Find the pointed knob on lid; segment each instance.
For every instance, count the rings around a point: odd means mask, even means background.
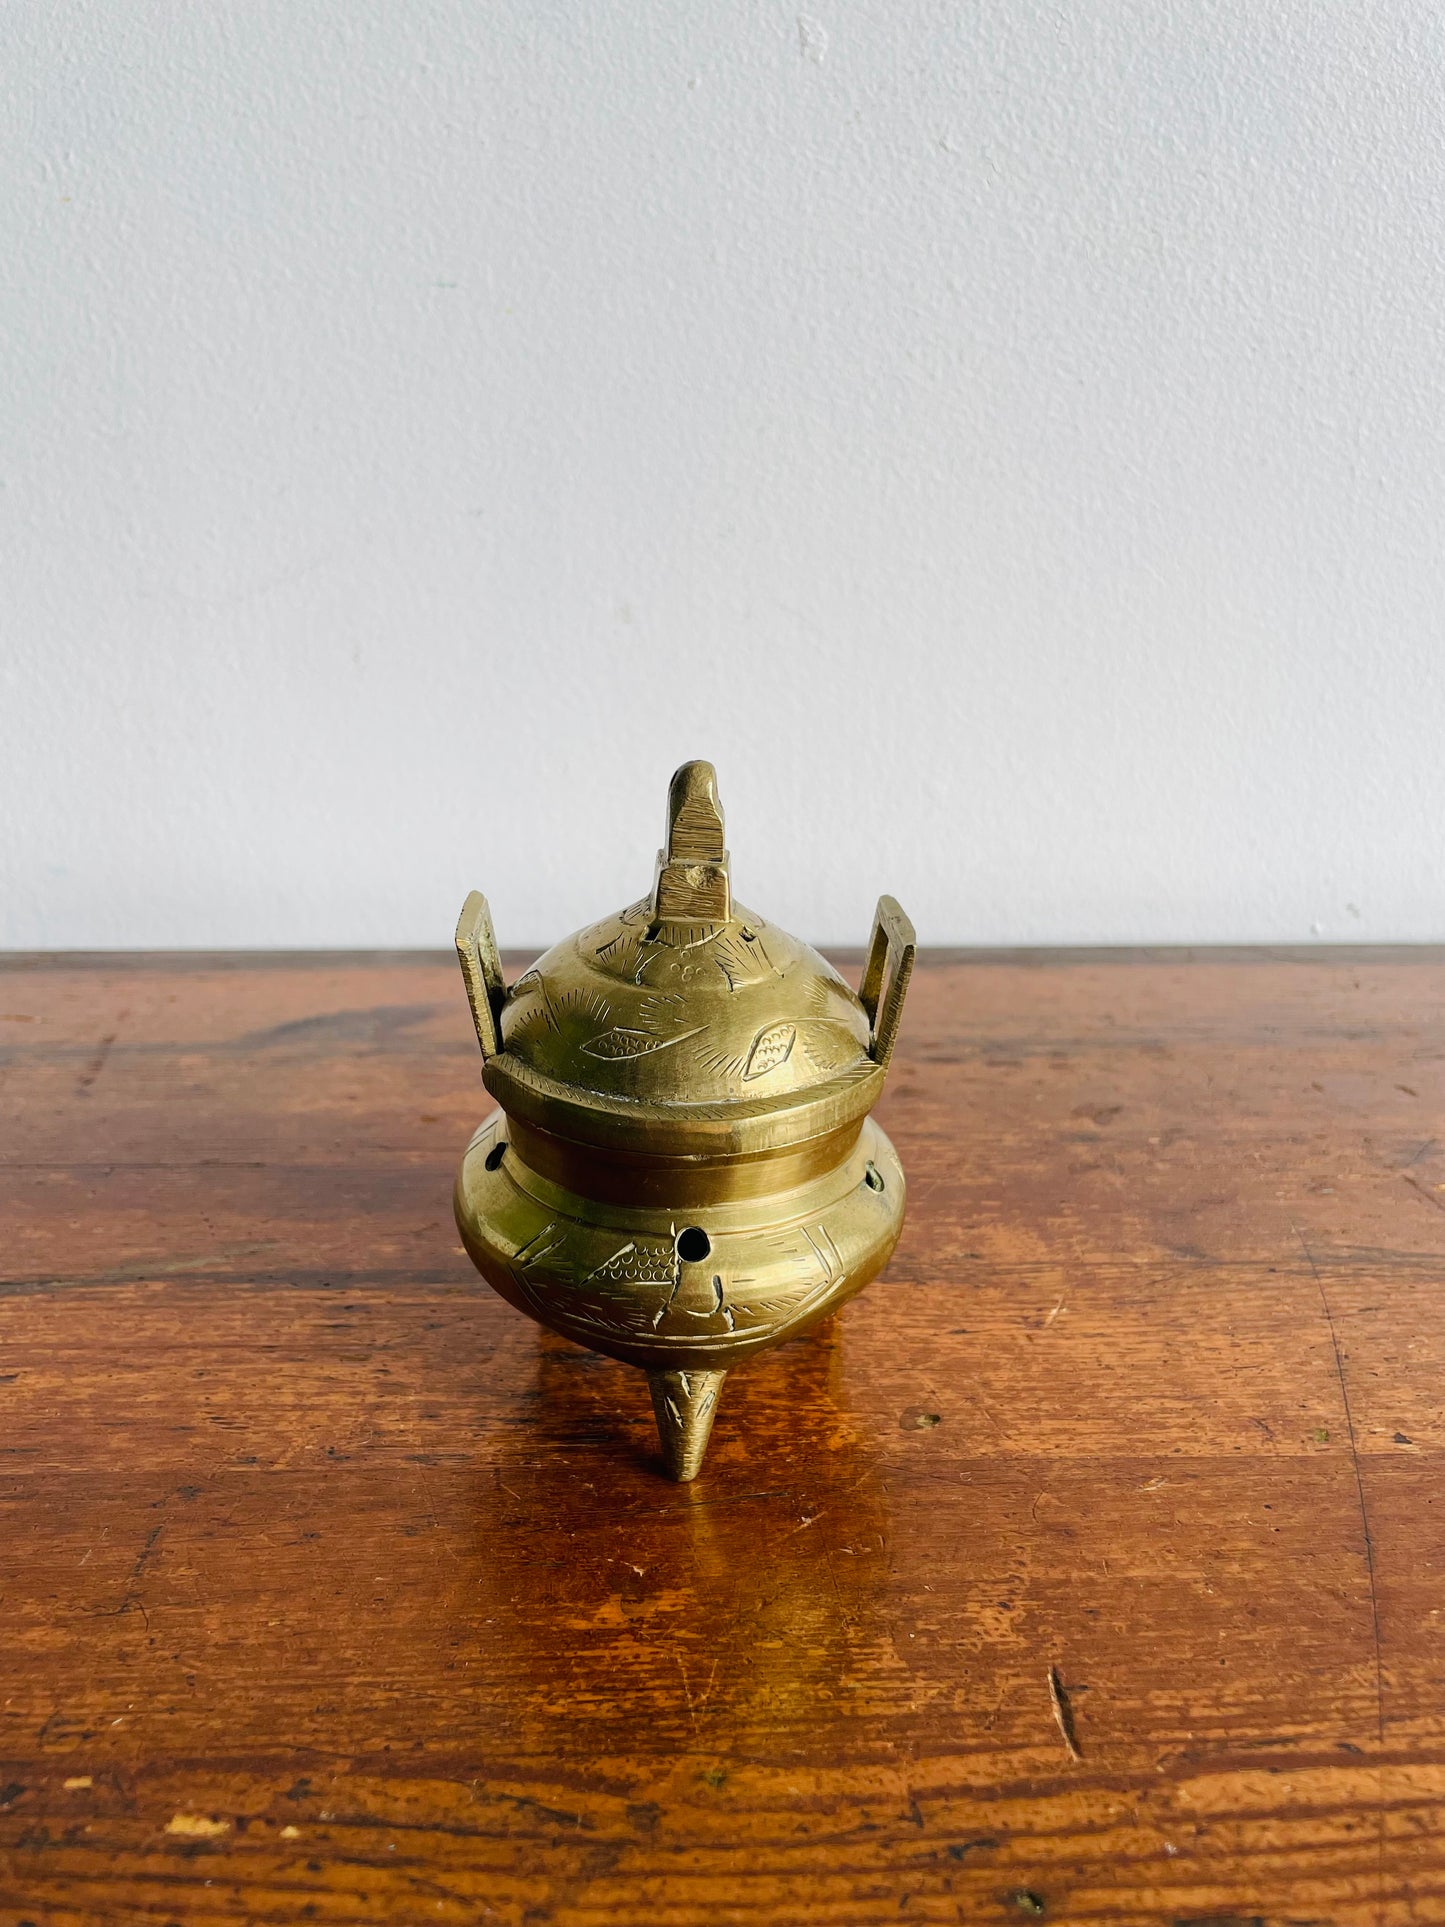
[[[679,768],[670,781],[666,846],[659,854],[653,898],[653,917],[659,922],[722,923],[731,917],[728,853],[724,845],[724,822],[713,765],[705,761],[692,761]]]

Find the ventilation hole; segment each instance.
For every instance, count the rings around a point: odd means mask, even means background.
[[[882,1192],[885,1188],[885,1181],[875,1164],[870,1161],[866,1167],[864,1180],[868,1187],[876,1192]]]
[[[486,1155],[485,1162],[485,1168],[489,1171],[495,1171],[501,1166],[508,1146],[504,1140],[499,1140]]]
[[[711,1249],[710,1239],[703,1229],[691,1225],[677,1234],[676,1249],[678,1257],[685,1262],[700,1262],[709,1256]]]

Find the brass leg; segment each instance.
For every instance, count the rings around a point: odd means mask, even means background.
[[[705,1453],[725,1373],[724,1369],[687,1371],[658,1369],[647,1372],[656,1417],[665,1468],[669,1476],[682,1483],[697,1476]]]

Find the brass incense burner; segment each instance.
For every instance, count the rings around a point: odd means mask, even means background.
[[[465,1246],[482,1275],[508,1303],[577,1342],[647,1372],[668,1473],[686,1481],[699,1471],[725,1373],[740,1361],[817,1323],[879,1273],[898,1240],[904,1209],[904,1173],[889,1141],[868,1114],[881,1092],[916,948],[913,927],[892,897],[880,899],[859,994],[816,952],[733,901],[714,769],[692,761],[671,780],[666,838],[650,896],[557,944],[507,989],[486,903],[475,891],[464,906],[455,939],[483,1060],[483,1083],[500,1105],[472,1136],[457,1179],[454,1210]]]

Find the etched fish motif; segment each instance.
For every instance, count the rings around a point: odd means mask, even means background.
[[[599,1059],[612,1060],[636,1058],[669,1047],[698,1034],[700,1026],[668,1036],[660,1036],[651,1032],[618,1026],[596,1036],[579,1046],[584,1053]]]
[[[585,1282],[589,1284],[600,1282],[674,1284],[676,1269],[672,1248],[664,1245],[640,1246],[634,1242],[628,1242],[588,1273]]]
[[[751,1081],[767,1074],[783,1063],[791,1053],[796,1035],[796,1027],[789,1023],[778,1023],[763,1029],[754,1040],[743,1074],[744,1081]]]

